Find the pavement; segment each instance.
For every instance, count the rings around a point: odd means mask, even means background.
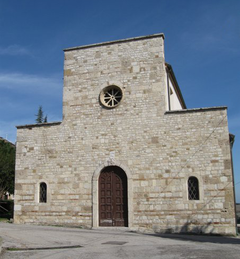
[[[121,228],[117,229],[107,228],[91,229],[91,230],[75,228],[68,228],[48,226],[24,225],[18,225],[0,222],[0,235],[2,238],[2,246],[3,250],[0,256],[1,259],[24,259],[28,258],[35,259],[40,259],[44,258],[53,259],[67,259],[74,258],[88,259],[95,258],[102,259],[129,258],[148,259],[152,258],[163,259],[219,259],[240,259],[240,238],[215,236],[164,234],[143,234],[132,232],[127,228]]]

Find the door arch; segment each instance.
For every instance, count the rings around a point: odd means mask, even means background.
[[[128,227],[128,194],[127,177],[124,171],[120,167],[116,166],[106,166],[101,172],[99,176],[98,182],[99,198],[99,226],[109,226]]]

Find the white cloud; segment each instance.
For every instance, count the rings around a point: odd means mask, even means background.
[[[32,75],[20,73],[0,73],[0,89],[11,89],[15,91],[18,90],[22,92],[24,91],[33,92],[40,92],[44,94],[49,94],[57,92],[61,93],[62,87],[62,80],[60,75],[58,76],[45,77],[40,75]]]
[[[189,48],[195,51],[222,51],[226,52],[230,54],[238,54],[238,56],[240,52],[238,47],[232,44],[232,45],[229,44],[227,39],[223,37],[220,37],[218,33],[214,32],[186,32],[181,35],[182,43],[184,40],[184,44],[186,48]]]
[[[32,56],[32,55],[29,50],[25,48],[18,45],[10,45],[10,46],[3,48],[4,47],[0,47],[0,55],[7,55],[16,56],[23,55]]]
[[[8,122],[4,121],[0,121],[0,137],[2,137],[8,140],[13,143],[15,143],[16,139],[16,125],[20,125],[22,123],[18,123],[21,121],[14,121]]]
[[[10,119],[9,121],[5,120],[0,120],[0,137],[2,137],[8,140],[13,143],[15,143],[16,139],[16,135],[17,131],[16,126],[30,124],[35,124],[35,118],[34,116],[30,117],[25,117],[21,116],[21,118],[17,119]],[[48,122],[57,122],[62,121],[62,118],[60,114],[56,114],[51,112],[48,115],[47,113],[48,118]]]
[[[48,117],[48,121],[57,121],[61,120],[62,112],[61,108],[62,100],[62,75],[57,75],[49,76],[33,75],[21,73],[0,73],[0,93],[1,91],[0,100],[1,101],[0,110],[1,115],[0,122],[0,136],[6,138],[11,141],[14,142],[16,138],[16,125],[35,124],[35,115],[40,104],[43,105],[44,112]]]

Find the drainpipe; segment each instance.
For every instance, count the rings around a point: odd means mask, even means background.
[[[234,202],[234,206],[235,218],[236,226],[235,224],[236,230],[236,235],[238,234],[237,219],[236,206],[236,202],[235,187],[234,175],[233,160],[232,151],[235,138],[235,135],[231,134],[229,134],[230,149],[231,159],[232,175],[233,182],[233,186]]]
[[[166,67],[167,77],[167,83],[168,97],[168,108],[170,112],[171,110],[170,98],[170,94],[169,79],[169,72],[168,67]]]

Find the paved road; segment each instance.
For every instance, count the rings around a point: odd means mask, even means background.
[[[3,248],[13,248],[0,255],[0,259],[24,259],[28,258],[35,259],[67,259],[74,258],[89,259],[93,258],[104,259],[126,258],[151,259],[206,259],[240,259],[240,239],[236,238],[199,236],[189,235],[173,235],[169,234],[159,235],[151,235],[134,233],[126,230],[112,230],[108,228],[104,229],[88,230],[73,228],[49,227],[43,226],[17,225],[5,223],[0,223],[0,235],[3,239]]]

